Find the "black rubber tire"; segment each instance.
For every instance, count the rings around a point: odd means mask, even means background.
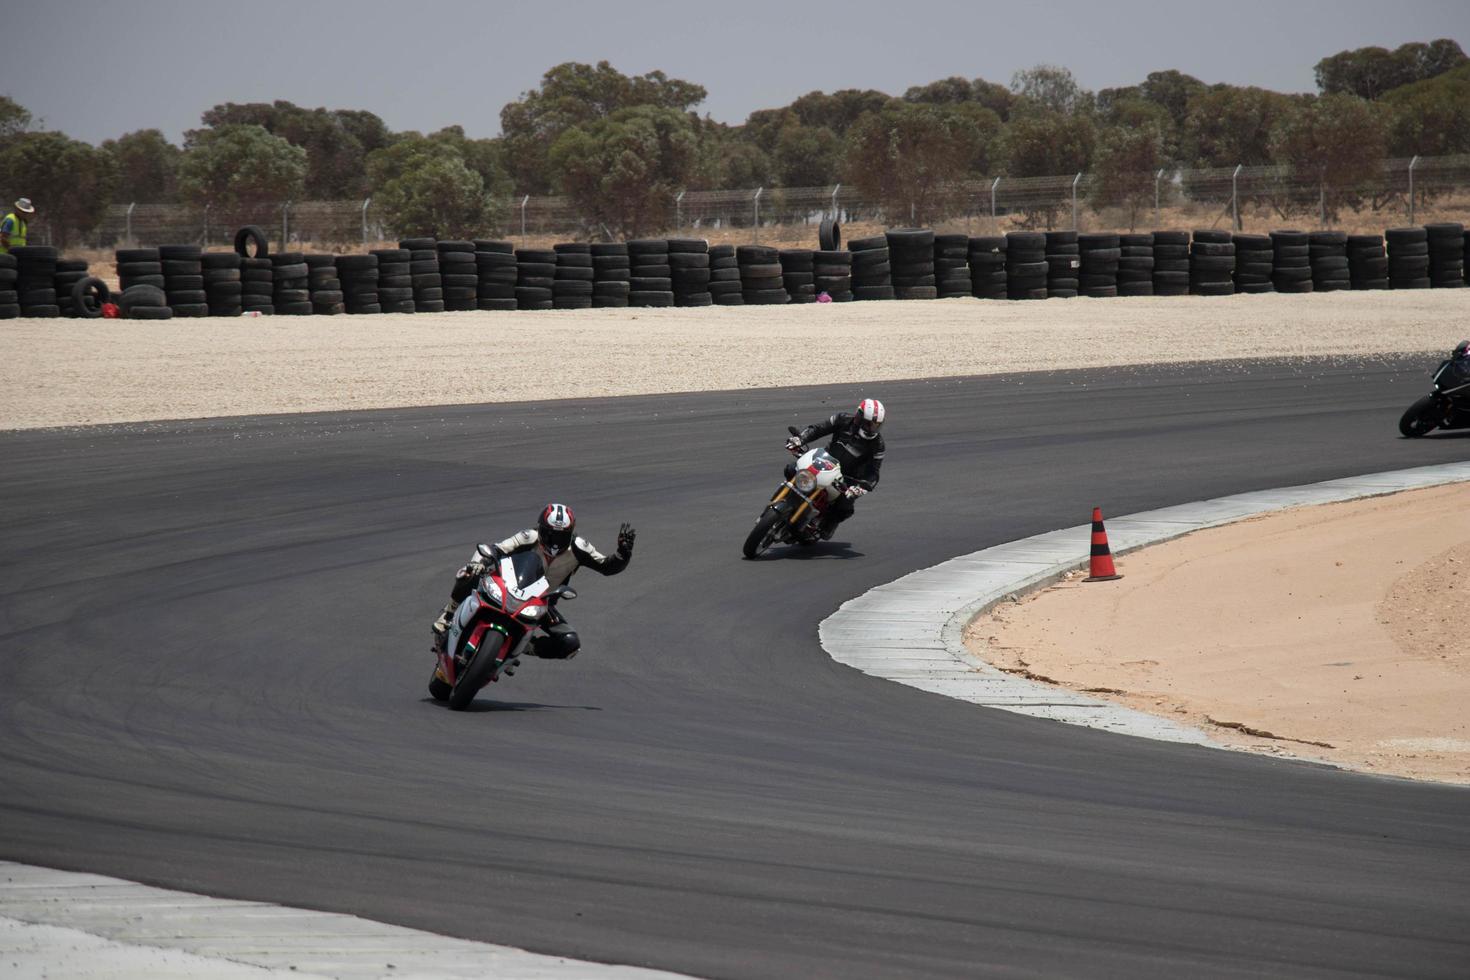
[[[742,548],[743,556],[749,560],[754,560],[766,551],[774,542],[776,532],[788,519],[785,511],[777,505],[771,505],[764,510],[745,539]]]
[[[268,241],[263,230],[257,226],[250,225],[239,228],[234,237],[234,251],[241,256],[256,258],[263,258],[269,255]],[[253,244],[255,249],[253,253],[248,248]]]
[[[457,679],[451,690],[448,700],[448,706],[453,710],[464,710],[474,699],[476,694],[494,675],[498,654],[504,645],[511,642],[509,638],[497,633],[501,638],[500,644],[492,648],[489,644],[477,651],[470,663]]]
[[[1399,431],[1405,438],[1420,438],[1440,425],[1439,413],[1429,411],[1436,407],[1436,399],[1431,394],[1417,400],[1404,412],[1399,421]]]
[[[840,224],[835,218],[825,218],[819,226],[819,242],[822,250],[832,252],[840,250],[842,242]]]
[[[124,315],[128,319],[172,319],[174,314],[172,309],[166,306],[136,306]]]
[[[86,277],[73,284],[70,295],[75,315],[84,318],[100,318],[102,314],[101,305],[110,301],[110,290],[106,283],[95,277]]]

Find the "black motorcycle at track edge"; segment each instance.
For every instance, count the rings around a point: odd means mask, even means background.
[[[1443,360],[1433,373],[1433,387],[1431,393],[1415,401],[1400,418],[1399,429],[1402,435],[1409,438],[1421,437],[1436,429],[1456,429],[1470,427],[1470,360],[1463,358]]]

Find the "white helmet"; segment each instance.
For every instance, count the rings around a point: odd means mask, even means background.
[[[875,399],[863,399],[854,413],[854,425],[859,436],[866,439],[872,439],[877,437],[885,416],[885,410],[883,404]]]

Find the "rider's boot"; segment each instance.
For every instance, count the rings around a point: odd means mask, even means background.
[[[430,627],[433,635],[433,651],[436,655],[444,652],[447,641],[448,630],[458,604],[450,600]]]
[[[823,517],[820,522],[818,528],[818,536],[824,541],[831,539],[841,521],[828,515]]]

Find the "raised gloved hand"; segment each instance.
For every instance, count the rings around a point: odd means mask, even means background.
[[[636,538],[636,531],[631,524],[624,522],[620,527],[617,542],[618,551],[626,556],[631,555]]]
[[[849,498],[856,498],[865,495],[869,492],[868,489],[857,484],[848,484],[844,490],[844,495]]]
[[[793,435],[787,438],[786,447],[791,453],[799,455],[804,449],[804,445],[799,436]]]
[[[479,562],[470,562],[456,572],[456,578],[461,579],[478,578],[483,574],[486,566]]]

